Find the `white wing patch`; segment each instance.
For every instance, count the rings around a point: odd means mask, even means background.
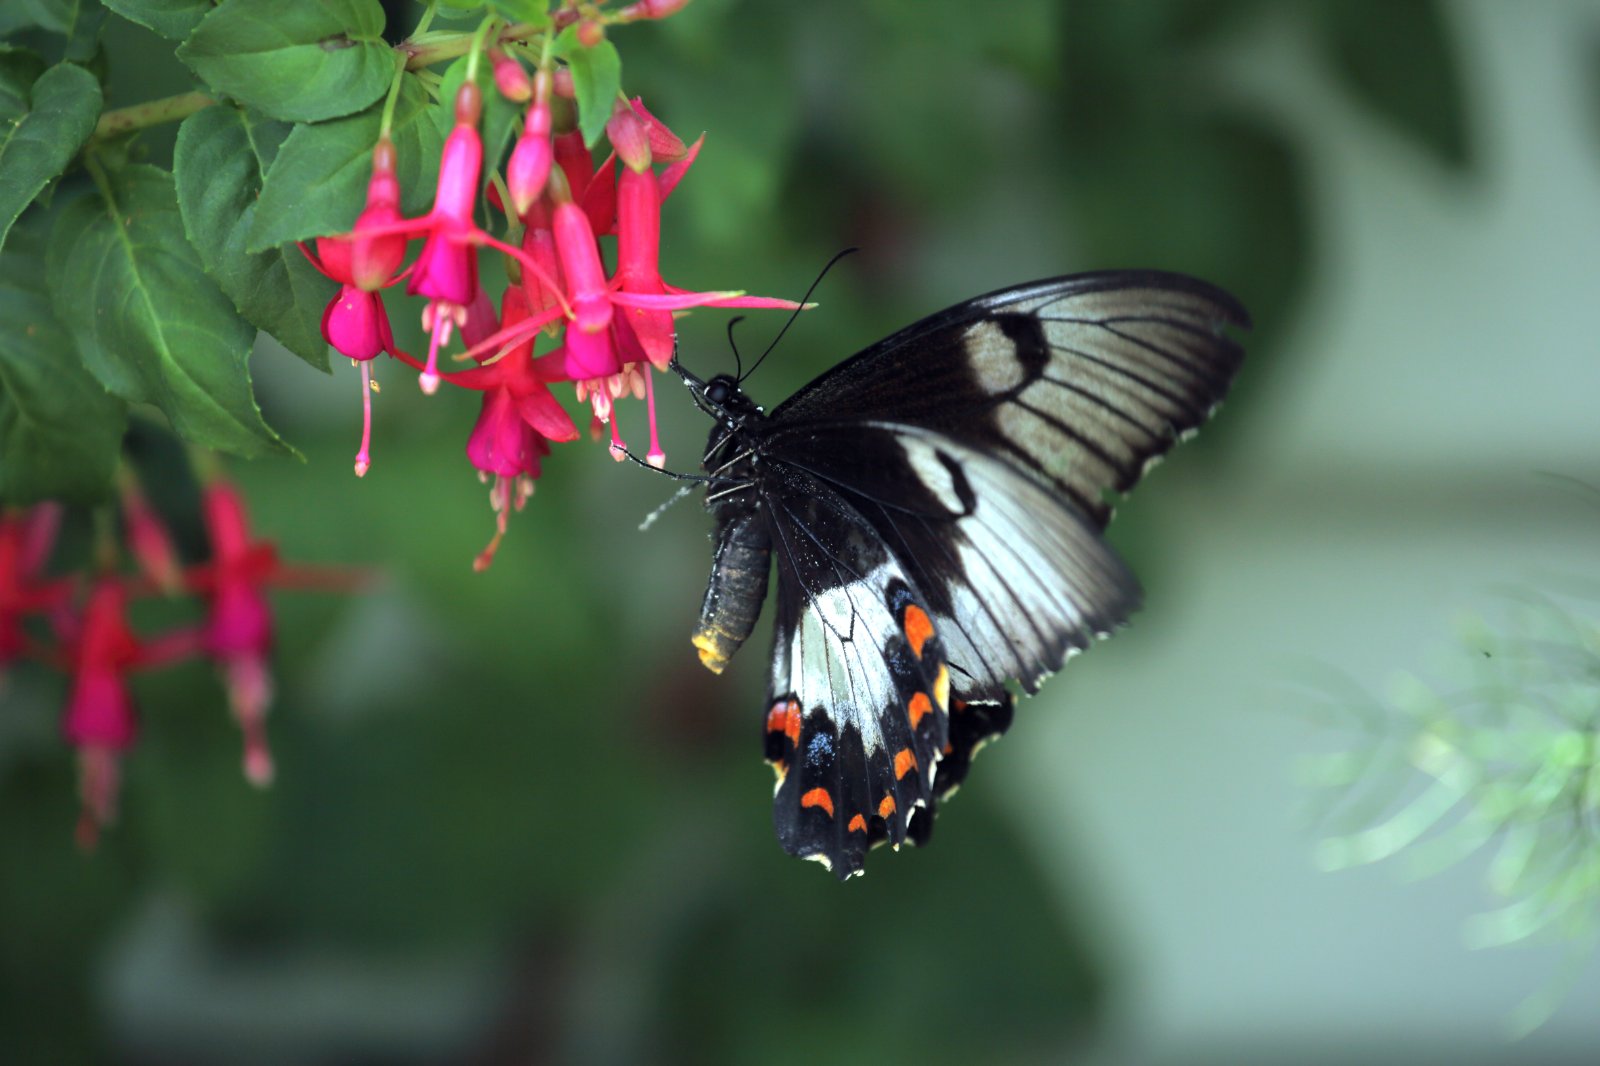
[[[855,725],[868,752],[885,746],[877,714],[898,702],[894,681],[883,660],[884,649],[899,627],[886,602],[887,585],[900,573],[899,568],[885,563],[852,582],[815,593],[800,613],[787,658],[788,677],[774,679],[774,692],[792,692],[802,709],[827,708],[840,727]]]

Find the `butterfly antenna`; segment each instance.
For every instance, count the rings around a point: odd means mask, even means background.
[[[731,318],[727,324],[727,337],[736,361],[736,380],[742,380],[742,360],[734,338],[734,328],[747,317],[742,315]]]
[[[694,490],[692,485],[686,484],[679,487],[674,494],[648,514],[638,527],[640,532],[646,531],[659,519],[661,515],[673,505],[689,495]]]
[[[832,257],[815,279],[800,302],[800,306],[796,308],[767,348],[747,372],[742,373],[735,379],[740,384],[750,376],[773,350],[810,300],[810,298],[834,265],[847,256],[860,250],[856,247],[851,247],[841,251]]]

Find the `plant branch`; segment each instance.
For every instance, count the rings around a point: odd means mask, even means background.
[[[202,92],[193,91],[104,112],[98,121],[93,136],[100,140],[170,122],[179,121],[217,102],[212,96]],[[397,55],[404,58],[404,70],[415,71],[467,54],[471,49],[476,33],[468,32],[429,39],[422,43],[407,41],[394,46]],[[529,24],[515,24],[504,28],[495,37],[502,41],[522,40],[539,33],[539,27]]]
[[[214,98],[202,92],[193,91],[104,112],[98,120],[93,135],[94,139],[104,139],[156,125],[181,120],[215,103]]]

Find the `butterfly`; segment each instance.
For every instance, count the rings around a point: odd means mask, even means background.
[[[704,455],[705,504],[715,521],[713,566],[693,641],[705,666],[719,674],[753,629],[776,569],[774,640],[763,732],[765,756],[777,772],[773,825],[786,852],[823,863],[842,879],[858,873],[871,846],[926,843],[938,806],[960,786],[978,749],[1012,724],[1015,685],[1031,695],[1065,660],[1122,624],[1141,603],[1140,585],[1101,536],[1117,495],[1128,491],[1161,455],[1198,428],[1224,397],[1244,353],[1225,327],[1250,327],[1245,308],[1224,290],[1185,275],[1152,271],[1106,271],[1065,276],[1000,290],[941,311],[878,342],[819,376],[767,414],[729,374],[703,381],[676,364],[696,403],[715,420]]]

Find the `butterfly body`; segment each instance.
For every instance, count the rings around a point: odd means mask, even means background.
[[[831,369],[767,414],[729,377],[686,380],[714,421],[703,462],[717,547],[694,642],[705,665],[719,673],[752,630],[776,569],[774,645],[764,732],[765,755],[778,773],[773,822],[788,852],[823,862],[842,878],[859,871],[871,845],[925,841],[938,803],[958,788],[977,749],[1011,724],[1014,681],[1030,694],[1071,655],[1124,621],[1140,603],[1139,584],[1101,537],[1112,501],[1219,403],[1243,354],[1222,327],[1249,325],[1243,307],[1220,289],[1181,275],[1126,270],[1062,277],[982,296],[918,322]]]

